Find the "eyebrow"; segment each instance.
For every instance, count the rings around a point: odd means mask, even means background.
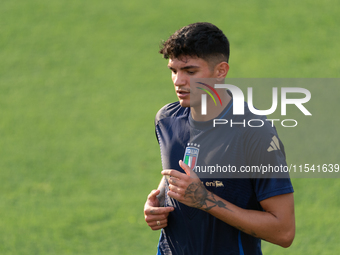
[[[199,68],[199,66],[192,65],[188,65],[190,66],[186,66],[179,69],[181,70],[185,70],[195,68]],[[176,69],[170,66],[168,66],[169,69],[174,70]]]

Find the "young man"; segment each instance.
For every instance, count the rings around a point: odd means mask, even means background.
[[[168,66],[172,73],[172,78],[179,101],[165,106],[157,113],[155,122],[157,138],[160,145],[164,176],[157,190],[153,190],[148,196],[144,209],[145,220],[152,230],[162,229],[158,247],[158,254],[192,254],[196,255],[219,254],[261,254],[261,239],[285,247],[290,246],[294,238],[295,226],[293,189],[289,178],[220,178],[210,179],[199,176],[193,170],[204,163],[213,164],[217,162],[239,167],[247,165],[286,165],[283,146],[275,130],[268,121],[262,128],[239,127],[217,127],[223,130],[219,133],[212,126],[212,118],[229,118],[239,122],[239,116],[233,116],[231,109],[233,101],[232,96],[225,90],[219,90],[220,104],[215,105],[211,98],[207,100],[208,115],[201,115],[201,103],[196,101],[196,92],[189,82],[195,79],[206,78],[223,80],[229,71],[229,42],[221,30],[209,23],[194,23],[177,31],[165,42],[160,52],[169,61]],[[244,118],[248,119],[254,116],[246,109]],[[273,151],[268,148],[273,141],[277,145]],[[191,166],[185,164],[182,159]]]

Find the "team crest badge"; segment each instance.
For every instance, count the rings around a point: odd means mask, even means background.
[[[199,151],[199,149],[200,145],[195,143],[188,143],[186,148],[183,161],[184,161],[184,163],[188,165],[191,169],[192,170],[194,170],[195,167],[197,162]]]

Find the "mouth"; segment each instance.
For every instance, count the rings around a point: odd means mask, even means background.
[[[180,99],[184,99],[188,97],[190,95],[190,91],[186,90],[176,90],[177,97]]]

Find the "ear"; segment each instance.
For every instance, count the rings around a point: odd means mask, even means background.
[[[229,64],[226,62],[222,62],[220,63],[215,66],[215,70],[216,76],[218,79],[224,79],[226,76],[229,70]]]

